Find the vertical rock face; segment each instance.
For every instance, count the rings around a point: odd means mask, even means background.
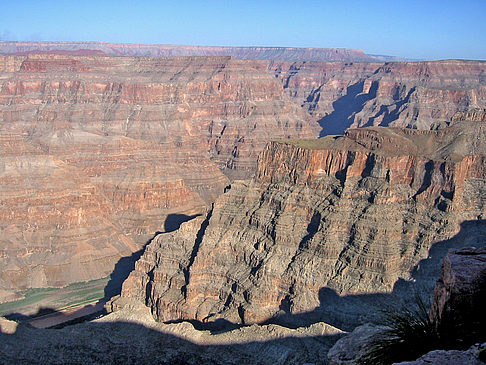
[[[109,274],[120,257],[136,251],[157,231],[164,231],[169,215],[189,216],[201,214],[229,183],[228,176],[246,177],[255,171],[257,155],[269,138],[310,137],[316,133],[302,119],[303,112],[288,99],[279,83],[267,70],[265,63],[235,60],[230,57],[116,58],[41,54],[35,56],[0,56],[0,241],[0,288],[17,290],[29,287],[58,286],[75,281],[95,279]]]
[[[469,248],[465,249],[452,251],[445,257],[442,268],[442,272],[434,291],[434,298],[430,314],[431,319],[441,335],[441,340],[448,345],[464,347],[479,342],[484,342],[486,338],[486,316],[484,310],[486,306],[486,248]]]
[[[178,232],[158,235],[136,265],[136,269],[124,284],[122,295],[138,297],[152,307],[153,314],[160,320],[194,319],[204,321],[223,319],[239,323],[262,322],[276,316],[286,315],[297,321],[301,313],[318,316],[333,295],[336,301],[341,300],[334,293],[358,299],[366,294],[391,292],[399,280],[417,280],[421,285],[432,286],[438,272],[436,253],[428,258],[433,246],[440,250],[451,246],[482,242],[484,227],[477,219],[486,213],[485,147],[483,142],[486,130],[483,124],[463,123],[440,131],[421,131],[392,128],[368,128],[348,131],[344,136],[307,141],[275,142],[269,143],[260,156],[255,179],[249,182],[236,182],[228,192],[220,197],[205,220],[201,217],[182,226]],[[453,239],[467,219],[478,223],[478,227],[459,239]],[[339,307],[336,312],[346,312],[349,308]]]
[[[346,97],[350,99],[352,93],[357,91],[358,93],[363,91],[363,81],[368,78],[383,65],[382,63],[364,62],[314,62],[310,61],[306,62],[283,62],[276,61],[269,63],[269,68],[281,81],[289,95],[311,115],[313,120],[317,121],[334,112],[336,108],[340,108],[340,101],[336,107],[332,105],[339,100],[345,100],[347,105],[342,105],[352,109],[351,100],[346,101]],[[342,113],[340,124],[345,123],[347,115]],[[329,126],[323,125],[323,127],[329,128]]]
[[[365,81],[365,85],[370,84],[370,89],[366,92],[376,100],[366,102],[360,112],[356,113],[352,127],[367,125],[388,125],[428,129],[433,123],[451,120],[457,112],[466,112],[473,109],[486,107],[486,66],[485,62],[449,60],[447,61],[408,63],[394,63],[386,64],[382,67],[371,77]]]
[[[436,126],[442,122],[469,119],[475,115],[477,120],[483,114],[486,104],[486,63],[478,61],[447,60],[428,62],[393,62],[384,64],[374,63],[331,63],[321,62],[271,63],[270,68],[282,81],[290,96],[310,112],[314,120],[318,120],[323,129],[320,135],[340,134],[348,127],[354,128],[366,126],[391,126],[429,129]]]

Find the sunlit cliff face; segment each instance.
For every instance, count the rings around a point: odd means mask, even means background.
[[[290,321],[300,321],[298,314],[309,313],[318,317],[332,313],[349,326],[366,307],[387,299],[386,292],[413,298],[406,286],[416,286],[416,290],[431,290],[439,273],[441,254],[430,254],[435,246],[444,253],[451,247],[480,243],[484,225],[461,228],[463,222],[475,222],[486,213],[485,143],[475,144],[476,136],[483,142],[486,129],[482,124],[465,122],[440,131],[425,131],[375,127],[349,131],[342,137],[329,136],[318,140],[296,140],[269,143],[259,157],[255,178],[248,182],[236,182],[228,192],[217,199],[209,215],[182,225],[179,231],[157,236],[148,247],[123,287],[122,296],[137,298],[149,305],[155,317],[161,320],[196,319],[204,322],[222,319],[235,323],[259,323],[285,314]],[[339,295],[355,299],[340,303]]]
[[[46,54],[42,55],[0,57],[0,144],[2,194],[0,238],[2,267],[0,286],[11,291],[33,287],[55,286],[107,276],[120,258],[138,250],[156,231],[163,231],[166,217],[171,214],[195,215],[202,213],[230,182],[221,170],[233,177],[249,177],[255,169],[257,155],[269,138],[310,137],[315,133],[300,117],[303,112],[291,103],[277,80],[267,72],[265,64],[251,61],[238,61],[228,57],[148,58],[82,57]]]

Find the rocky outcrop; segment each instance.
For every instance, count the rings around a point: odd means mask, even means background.
[[[449,347],[460,347],[467,346],[473,343],[486,341],[486,315],[484,311],[486,304],[486,248],[477,249],[468,248],[459,250],[453,250],[445,257],[442,267],[442,272],[434,291],[434,297],[430,313],[430,318],[441,337],[441,341]]]
[[[269,68],[281,79],[290,96],[312,114],[312,120],[319,121],[323,129],[320,135],[341,134],[347,128],[354,128],[366,126],[389,126],[428,129],[441,123],[459,120],[484,120],[484,110],[486,106],[486,63],[479,61],[446,60],[429,62],[349,63],[304,62],[286,63],[272,63]]]
[[[257,156],[269,138],[312,137],[316,130],[304,122],[303,112],[292,104],[264,63],[236,60],[230,57],[144,58],[79,56],[41,54],[34,56],[0,56],[0,218],[0,286],[11,299],[11,291],[34,287],[55,286],[107,276],[120,258],[140,249],[155,232],[167,230],[173,216],[179,222],[206,211],[207,207],[229,183],[228,177],[249,177],[255,169]]]
[[[483,243],[484,222],[478,219],[485,214],[485,125],[462,123],[444,130],[420,131],[403,129],[369,128],[349,131],[342,137],[331,136],[318,140],[269,143],[260,156],[255,179],[249,182],[235,182],[229,191],[218,199],[209,215],[182,225],[180,231],[158,235],[149,246],[123,287],[122,296],[137,297],[151,307],[156,318],[163,321],[190,319],[209,322],[218,319],[247,324],[273,320],[284,320],[295,325],[301,321],[324,320],[335,325],[352,326],[364,319],[371,309],[363,304],[366,299],[376,303],[381,298],[392,298],[375,293],[400,293],[397,284],[411,280],[426,288],[432,288],[438,275],[441,255],[450,247]]]
[[[239,59],[284,60],[294,61],[299,60],[338,61],[365,62],[380,61],[391,57],[370,55],[361,50],[338,48],[306,48],[284,47],[232,47],[210,46],[168,45],[126,44],[90,42],[28,42],[0,41],[0,54],[23,54],[41,52],[83,55],[101,54],[113,56],[171,57],[178,56],[232,56]]]
[[[340,339],[339,339],[329,351],[327,357],[330,365],[352,365],[361,364],[369,348],[370,344],[379,339],[381,332],[387,329],[387,327],[368,323],[360,326],[356,327],[354,331]]]
[[[466,112],[459,112],[454,115],[452,119],[453,122],[464,121],[485,122],[486,122],[486,109],[472,109]]]
[[[434,296],[429,313],[424,313],[427,326],[432,331],[426,338],[422,332],[427,328],[412,323],[411,321],[421,322],[416,313],[408,319],[406,315],[400,318],[407,318],[407,327],[395,317],[389,317],[382,326],[367,324],[356,328],[353,332],[338,340],[328,353],[329,364],[333,365],[377,363],[380,355],[388,359],[403,360],[421,356],[417,360],[403,362],[399,364],[483,364],[486,358],[485,329],[486,318],[484,314],[485,303],[486,257],[486,247],[480,248],[466,248],[449,251],[442,264],[442,271],[434,290]],[[422,338],[422,343],[414,342],[414,338]],[[429,351],[437,348],[441,350]]]
[[[480,353],[486,351],[486,343],[482,343],[484,344],[471,346],[468,350],[463,351],[459,350],[434,350],[422,356],[418,359],[414,361],[409,361],[397,363],[396,365],[455,365],[459,364],[478,365],[483,365],[485,358],[483,354],[481,357]]]
[[[369,85],[369,90],[362,90],[373,99],[364,103],[362,109],[354,115],[351,127],[374,125],[409,127],[423,129],[427,129],[435,122],[451,120],[457,112],[467,112],[472,109],[485,108],[486,104],[486,80],[484,76],[486,69],[485,62],[448,60],[446,61],[407,63],[395,63],[385,64],[371,77],[364,81],[364,86]]]
[[[380,328],[369,324],[358,327],[350,334],[340,339],[336,343],[329,351],[327,355],[328,357],[329,365],[357,365],[371,363],[376,363],[365,358],[366,353],[370,344],[378,338],[380,334]],[[460,364],[477,365],[484,365],[484,356],[479,353],[486,351],[486,343],[473,345],[468,350],[434,350],[427,353],[415,360],[393,363],[396,365],[456,365]]]
[[[110,314],[100,319],[59,329],[40,330],[0,318],[0,363],[10,364],[25,363],[79,363],[88,364],[153,363],[155,358],[158,364],[273,364],[286,365],[310,363],[315,364],[327,364],[326,353],[331,343],[343,333],[337,329],[323,323],[317,323],[308,328],[291,329],[276,325],[270,325],[235,328],[225,331],[196,330],[191,323],[164,324],[155,322],[147,308],[133,303],[126,303],[125,309]]]
[[[282,83],[291,98],[309,113],[311,120],[320,121],[327,116],[333,115],[327,118],[326,123],[322,122],[323,134],[341,134],[350,124],[346,125],[347,119],[353,110],[359,107],[359,100],[354,97],[362,92],[364,80],[372,76],[383,64],[374,62],[285,62],[274,61],[269,64],[269,70],[274,73]]]

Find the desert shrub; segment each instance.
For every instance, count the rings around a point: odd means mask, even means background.
[[[386,326],[388,328],[377,335],[375,339],[370,343],[365,351],[365,355],[360,360],[360,364],[367,365],[392,364],[392,363],[410,360],[414,360],[426,353],[439,347],[439,338],[429,317],[427,307],[422,298],[417,295],[413,306],[402,306],[400,309],[383,312],[379,324]]]

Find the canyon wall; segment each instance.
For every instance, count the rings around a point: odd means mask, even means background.
[[[89,280],[108,275],[120,258],[140,249],[155,232],[174,229],[180,221],[205,212],[208,206],[230,182],[229,177],[249,177],[255,172],[257,155],[269,138],[314,137],[318,128],[305,123],[302,110],[291,102],[278,81],[268,72],[264,63],[238,60],[228,57],[139,58],[79,56],[41,54],[25,56],[0,56],[0,176],[1,186],[0,267],[0,289],[18,290],[30,287],[61,286],[74,281]]]
[[[484,62],[450,61],[407,63],[353,62],[354,53],[328,51],[347,62],[240,60],[228,56],[206,57],[106,57],[101,49],[90,56],[82,56],[92,43],[51,43],[31,43],[0,42],[1,47],[15,47],[17,53],[27,52],[34,47],[46,46],[37,54],[0,57],[0,154],[2,193],[0,237],[3,243],[1,254],[4,269],[1,274],[0,291],[40,286],[59,286],[77,280],[87,280],[109,274],[117,260],[141,248],[156,232],[172,230],[182,221],[206,212],[207,208],[232,180],[250,178],[256,170],[257,157],[269,140],[312,137],[343,132],[348,126],[396,125],[427,129],[465,121],[482,122],[485,116]],[[131,50],[157,48],[134,45],[113,45],[114,49]],[[269,49],[284,60],[289,49]],[[269,50],[253,49],[263,55]]]
[[[126,44],[112,43],[88,42],[34,42],[12,41],[0,41],[0,54],[9,54],[46,53],[53,53],[85,55],[133,56],[156,57],[191,56],[232,56],[238,59],[283,60],[293,61],[300,60],[366,62],[399,59],[388,56],[368,55],[362,50],[339,48],[307,48],[285,47],[235,47],[213,46],[177,45]]]
[[[368,126],[391,126],[424,129],[436,128],[447,123],[459,120],[484,120],[486,105],[486,62],[476,61],[445,60],[426,62],[353,63],[349,62],[270,62],[269,69],[281,80],[290,96],[312,116],[312,120],[319,122],[323,129],[320,135],[342,134],[346,128],[354,128]]]
[[[364,319],[372,302],[390,301],[391,296],[410,296],[412,288],[430,291],[439,273],[441,259],[448,248],[474,244],[484,245],[486,202],[486,144],[486,126],[482,123],[463,122],[448,128],[434,131],[376,127],[348,130],[344,136],[330,136],[316,140],[271,142],[262,152],[254,180],[233,182],[231,189],[216,200],[209,214],[183,224],[178,231],[159,235],[150,244],[123,286],[122,296],[137,298],[148,305],[157,319],[164,321],[191,319],[207,322],[219,320],[246,324],[280,320],[297,326],[310,319],[345,327]]]

